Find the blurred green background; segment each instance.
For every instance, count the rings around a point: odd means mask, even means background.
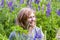
[[[0,40],[9,40],[9,35],[10,35],[10,33],[14,30],[18,29],[19,30],[19,28],[16,28],[17,26],[16,27],[15,20],[16,20],[17,15],[20,9],[24,8],[24,7],[31,6],[32,9],[34,9],[36,11],[36,17],[37,17],[37,26],[40,27],[45,35],[46,40],[58,40],[56,39],[57,30],[58,30],[58,28],[60,28],[60,10],[59,13],[57,13],[60,8],[60,0],[41,0],[39,4],[37,4],[33,2],[31,3],[31,5],[28,5],[27,2],[26,2],[27,0],[24,0],[24,3],[22,3],[21,5],[20,0],[13,0],[13,1],[12,0],[9,0],[9,1],[8,0],[3,0],[4,1],[0,0]],[[12,1],[12,3],[10,3],[10,4],[7,2]],[[47,13],[47,10],[50,10],[50,12]],[[2,1],[2,4],[1,4],[1,1]],[[51,3],[49,4],[49,3]],[[32,6],[31,6],[32,5]],[[21,29],[21,28],[20,29]]]

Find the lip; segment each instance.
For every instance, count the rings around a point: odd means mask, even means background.
[[[33,23],[35,22],[31,22],[29,23]]]
[[[34,22],[30,22],[30,25],[34,25],[36,23]]]

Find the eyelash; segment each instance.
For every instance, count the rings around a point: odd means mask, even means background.
[[[34,15],[33,17],[35,17]],[[29,18],[31,18],[30,16]]]

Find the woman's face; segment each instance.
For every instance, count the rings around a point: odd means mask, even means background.
[[[36,18],[34,13],[31,13],[28,18],[27,21],[30,27],[34,27],[36,24]]]

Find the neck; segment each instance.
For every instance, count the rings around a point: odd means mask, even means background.
[[[29,27],[28,30],[29,32],[33,32],[31,31],[33,30],[35,26],[33,27]]]
[[[29,27],[28,31],[29,30],[31,33],[33,29],[33,28],[34,27]]]

